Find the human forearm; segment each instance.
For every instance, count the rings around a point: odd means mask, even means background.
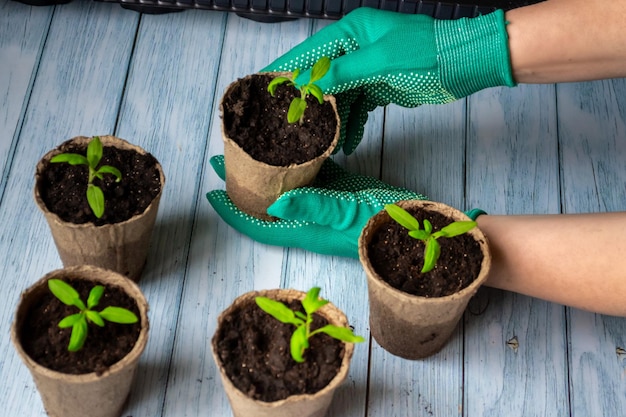
[[[478,225],[488,237],[493,255],[493,264],[486,285],[535,297],[582,309],[610,315],[626,316],[626,213],[514,216],[501,216],[487,215],[478,217]]]
[[[546,83],[580,81],[626,77],[626,37],[623,32],[626,15],[626,0],[605,1],[601,0],[548,0],[538,4],[511,10],[506,14],[511,60],[515,80],[519,83]]]

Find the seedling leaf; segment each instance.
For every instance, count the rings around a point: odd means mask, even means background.
[[[87,197],[88,203],[94,214],[97,218],[101,218],[104,213],[104,195],[100,187],[96,186],[90,183],[87,188]]]
[[[74,352],[80,350],[84,345],[88,331],[87,322],[84,318],[78,321],[73,325],[68,348],[69,351]]]
[[[86,157],[82,155],[73,153],[63,153],[53,156],[50,160],[51,163],[67,163],[71,165],[88,165],[88,161]]]
[[[84,305],[80,299],[80,295],[75,289],[65,282],[61,280],[57,279],[49,279],[48,282],[48,286],[53,295],[66,305],[78,307],[80,309],[84,309]]]
[[[295,361],[300,363],[304,362],[303,354],[305,350],[309,347],[309,344],[306,332],[306,326],[301,326],[296,329],[292,335],[290,342],[290,349],[292,357]]]
[[[109,306],[102,310],[99,314],[102,318],[110,322],[122,324],[132,324],[138,322],[138,317],[132,312],[124,308],[119,307]]]
[[[311,75],[310,79],[309,84],[311,84],[319,80],[325,76],[329,69],[331,64],[331,60],[327,57],[323,56],[314,64],[311,71]]]
[[[296,317],[293,311],[285,305],[280,302],[271,299],[266,297],[256,297],[255,300],[257,305],[264,311],[269,314],[276,319],[283,323],[298,325],[302,325],[303,320]]]
[[[302,119],[307,106],[306,100],[299,97],[295,97],[290,104],[287,117],[289,123],[294,123]]]
[[[340,327],[332,325],[326,325],[312,332],[311,335],[318,333],[324,333],[336,339],[346,342],[351,343],[355,343],[364,342],[365,340],[363,337],[355,335],[354,334],[351,329],[344,327]]]
[[[320,287],[313,287],[307,293],[301,303],[306,313],[306,315],[299,311],[294,312],[281,302],[264,297],[255,297],[256,304],[264,311],[283,323],[294,324],[296,327],[290,340],[290,351],[293,359],[297,362],[304,362],[303,353],[309,346],[309,338],[318,333],[325,333],[344,342],[355,343],[364,341],[363,337],[355,336],[350,329],[329,325],[323,327],[311,332],[310,328],[313,321],[313,315],[318,309],[329,302],[319,297]]]
[[[419,230],[420,226],[418,220],[400,206],[393,204],[388,204],[384,206],[385,211],[389,214],[389,216],[402,226],[410,231]]]
[[[87,304],[87,308],[90,309],[98,305],[99,302],[104,292],[104,287],[101,285],[95,285],[91,290],[88,297]]]
[[[105,324],[103,319],[98,312],[90,310],[85,310],[85,314],[88,320],[101,327],[104,327]]]
[[[84,317],[82,313],[77,313],[69,316],[67,316],[61,320],[58,324],[59,329],[60,328],[66,328],[71,327],[80,320],[84,320]]]
[[[122,175],[120,171],[116,168],[112,166],[108,165],[102,165],[98,170],[99,178],[102,178],[102,174],[111,174],[115,176],[116,178],[116,182],[120,182],[122,177]]]

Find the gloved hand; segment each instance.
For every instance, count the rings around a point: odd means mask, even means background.
[[[346,154],[352,153],[361,140],[368,112],[377,107],[393,103],[406,107],[414,107],[423,104],[441,104],[450,102],[489,87],[515,85],[509,59],[508,38],[503,10],[499,10],[483,16],[453,20],[437,20],[425,15],[414,15],[360,7],[351,12],[337,22],[321,30],[266,67],[262,71],[292,71],[297,68],[301,70],[301,82],[308,82],[312,65],[323,55],[332,59],[330,71],[317,84],[325,93],[336,95],[341,123],[341,145]]]
[[[289,191],[283,194],[267,209],[267,213],[280,219],[273,222],[263,221],[241,212],[231,201],[224,190],[215,190],[207,193],[207,199],[223,220],[233,228],[259,242],[272,245],[301,248],[318,253],[358,258],[358,239],[362,229],[370,217],[382,210],[385,204],[407,199],[426,199],[422,195],[402,188],[394,187],[374,178],[352,174],[346,171],[329,159],[324,162],[313,185]],[[225,179],[223,155],[211,157],[210,163],[220,178]]]

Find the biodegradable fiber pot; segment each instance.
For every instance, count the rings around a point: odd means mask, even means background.
[[[267,214],[267,208],[283,193],[292,189],[308,185],[314,180],[323,162],[331,155],[338,143],[340,134],[340,120],[337,111],[336,101],[333,96],[325,95],[324,99],[332,105],[337,124],[330,146],[321,154],[313,159],[300,163],[283,166],[272,165],[255,159],[240,146],[233,138],[229,137],[225,125],[225,102],[241,85],[259,74],[252,74],[230,84],[221,100],[220,111],[222,118],[221,131],[224,144],[224,156],[226,176],[225,183],[228,196],[239,209],[252,216],[266,220],[274,219]],[[284,119],[286,124],[286,109],[285,112],[270,113]],[[258,95],[251,95],[251,100],[258,100]],[[276,75],[280,73],[264,73],[263,75],[271,74]],[[268,91],[260,92],[269,96]]]
[[[347,376],[351,359],[354,351],[354,343],[344,343],[343,356],[340,367],[336,375],[325,387],[313,394],[307,394],[293,395],[281,400],[270,402],[266,402],[254,399],[247,395],[236,387],[228,376],[221,358],[217,355],[220,330],[226,317],[244,306],[255,303],[255,297],[263,296],[287,303],[296,300],[302,300],[306,294],[300,291],[288,289],[273,289],[275,290],[254,291],[246,293],[236,298],[230,306],[219,315],[217,329],[212,341],[212,351],[214,360],[218,367],[222,383],[230,403],[234,417],[321,417],[325,415],[332,401],[335,392]],[[324,317],[331,324],[344,327],[349,326],[345,314],[330,302],[315,313]],[[269,321],[275,318],[268,316]]]
[[[362,231],[359,240],[359,258],[367,276],[370,313],[369,319],[371,334],[381,347],[394,355],[411,360],[425,358],[438,352],[447,343],[458,323],[469,301],[486,279],[491,263],[491,258],[486,237],[477,227],[468,232],[479,245],[483,255],[479,273],[469,285],[450,295],[439,297],[427,297],[412,295],[391,286],[374,270],[368,252],[368,247],[375,232],[384,225],[393,221],[384,209],[370,219]],[[408,200],[396,203],[406,209],[417,207],[425,210],[438,212],[449,218],[450,222],[470,220],[463,212],[441,203],[418,200]]]
[[[52,417],[119,417],[129,394],[136,371],[139,359],[147,344],[149,327],[148,316],[148,304],[137,284],[121,274],[91,266],[76,266],[53,271],[47,274],[22,293],[11,329],[11,338],[17,353],[28,368],[35,382],[47,414]],[[47,281],[52,278],[67,279],[86,279],[97,284],[118,286],[137,302],[141,324],[141,330],[133,348],[123,359],[111,366],[101,374],[94,372],[83,374],[68,374],[54,371],[35,362],[25,351],[20,338],[20,330],[30,309],[36,306],[44,292],[49,291]]]
[[[165,184],[165,179],[161,165],[156,163],[161,185],[157,195],[143,212],[121,222],[99,225],[90,222],[79,224],[65,221],[49,210],[42,198],[41,186],[44,172],[50,163],[50,158],[62,152],[57,148],[43,156],[37,165],[35,179],[34,197],[38,206],[45,216],[64,267],[75,265],[95,265],[121,273],[138,282],[145,265],[163,188]],[[122,149],[131,150],[143,155],[148,154],[145,150],[122,139],[111,136],[99,136],[104,147],[110,146]],[[71,139],[68,143],[86,146],[91,138],[81,136]]]

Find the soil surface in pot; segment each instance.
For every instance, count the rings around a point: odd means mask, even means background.
[[[141,323],[121,324],[106,322],[103,328],[89,322],[87,337],[83,348],[75,353],[67,350],[72,328],[60,329],[57,324],[66,316],[80,312],[76,307],[65,305],[49,291],[44,291],[42,296],[31,308],[18,332],[20,340],[26,353],[36,362],[45,367],[60,372],[70,374],[101,373],[125,357],[133,349],[141,330]],[[136,302],[118,286],[105,286],[105,291],[99,303],[93,310],[100,311],[108,306],[122,307],[134,312],[141,319]],[[91,281],[64,279],[79,292],[84,303],[87,299],[88,294],[95,284]]]
[[[238,389],[253,399],[268,402],[277,401],[297,394],[312,394],[324,388],[336,375],[340,367],[344,353],[344,343],[323,334],[317,334],[310,339],[310,347],[305,351],[303,363],[298,363],[293,360],[290,353],[290,338],[296,326],[282,323],[260,309],[255,303],[251,302],[226,317],[222,324],[218,335],[217,354],[221,361],[229,378]],[[328,324],[327,320],[315,313],[312,330]],[[286,305],[295,311],[304,311],[299,300]]]
[[[131,150],[125,150],[105,145],[100,165],[110,165],[119,169],[122,174],[122,180],[118,183],[113,175],[105,174],[102,180],[96,178],[93,183],[102,189],[105,197],[105,211],[100,219],[96,218],[87,202],[86,193],[89,168],[85,165],[72,165],[65,163],[48,163],[38,184],[41,197],[49,211],[55,213],[64,221],[79,224],[91,222],[97,225],[110,224],[125,221],[136,215],[143,213],[160,191],[161,187],[159,172],[157,168],[157,161],[150,153],[143,155]],[[86,146],[76,146],[68,141],[59,146],[60,152],[77,153],[86,156]]]
[[[424,263],[424,252],[425,244],[420,240],[410,237],[406,229],[392,220],[375,231],[368,247],[368,253],[372,266],[379,276],[393,287],[409,294],[426,297],[440,297],[452,294],[468,286],[478,277],[483,257],[479,244],[468,233],[451,238],[438,238],[441,248],[441,255],[434,269],[426,273],[420,273]],[[438,212],[408,209],[409,213],[416,217],[422,226],[425,218],[433,224],[433,231],[439,230],[453,221]]]
[[[312,95],[307,98],[308,105],[304,115],[303,123],[288,124],[287,111],[294,96],[300,93],[294,88],[284,84],[278,86],[273,98],[266,89],[273,76],[262,74],[256,74],[248,78],[240,79],[238,84],[227,92],[223,100],[223,121],[226,134],[254,159],[275,166],[286,166],[303,163],[323,154],[331,144],[334,138],[337,126],[337,120],[331,104],[325,101],[322,105]]]

